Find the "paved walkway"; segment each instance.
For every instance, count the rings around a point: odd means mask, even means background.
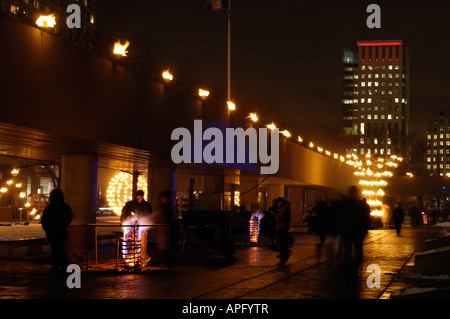
[[[96,299],[324,299],[341,299],[345,298],[366,299],[387,299],[394,291],[416,284],[412,270],[414,253],[426,239],[441,237],[447,235],[447,229],[431,228],[409,228],[403,228],[401,236],[397,236],[394,230],[371,230],[366,238],[364,248],[365,259],[362,265],[349,272],[341,270],[339,258],[331,253],[331,244],[318,249],[318,237],[301,233],[295,233],[295,243],[291,250],[291,257],[285,265],[278,265],[277,252],[268,247],[238,247],[236,255],[238,261],[230,265],[217,256],[205,259],[195,257],[169,270],[154,270],[136,274],[126,274],[96,269],[81,272],[81,288],[68,289],[64,280],[56,280],[48,274],[49,264],[49,253],[32,258],[28,257],[0,261],[0,297],[5,299],[16,298],[33,299],[37,298]],[[367,279],[369,274],[366,267],[371,264],[379,265],[381,273],[381,288],[368,288]],[[109,252],[114,248],[106,247]]]

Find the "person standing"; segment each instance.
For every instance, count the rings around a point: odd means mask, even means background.
[[[172,196],[170,191],[163,191],[160,195],[160,209],[155,211],[154,223],[159,224],[165,224],[156,227],[157,253],[155,263],[164,266],[170,266],[170,249],[171,229],[173,214],[173,206],[171,202]]]
[[[280,258],[280,263],[284,264],[289,258],[289,249],[288,245],[289,233],[288,233],[290,226],[291,214],[289,205],[285,201],[282,197],[278,197],[276,201],[278,206],[278,210],[279,211],[275,212],[276,223],[275,227],[277,238],[279,244],[280,256],[276,256]]]
[[[143,190],[138,190],[136,193],[135,199],[130,201],[126,203],[122,209],[121,219],[121,223],[123,223],[133,216],[139,223],[144,224],[149,224],[152,212],[152,208],[149,202],[144,199],[144,194]],[[141,253],[140,260],[141,266],[145,267],[147,265],[151,258],[148,253],[147,249],[148,245],[148,232],[145,230],[141,230],[140,233],[140,238],[139,238],[141,246],[140,255]],[[143,228],[147,230],[147,227]]]
[[[142,190],[138,190],[135,195],[135,199],[130,201],[126,203],[122,209],[121,218],[121,222],[123,222],[130,217],[134,215],[136,219],[146,218],[150,216],[152,212],[152,208],[149,202],[144,199],[144,193]]]
[[[328,203],[324,201],[318,201],[316,205],[313,209],[316,213],[317,219],[317,234],[319,235],[320,241],[319,246],[321,246],[325,243],[327,235],[330,233],[331,223],[330,211],[328,205]]]
[[[50,243],[51,249],[51,273],[66,272],[68,264],[68,261],[65,249],[65,242],[67,239],[67,235],[68,227],[74,217],[70,206],[64,202],[64,196],[62,190],[55,188],[51,192],[49,198],[49,203],[43,212],[41,222],[42,228],[43,228]]]
[[[348,198],[342,201],[340,205],[339,218],[339,231],[342,237],[344,248],[344,264],[351,265],[352,250],[353,246],[355,250],[355,255],[357,263],[363,262],[363,241],[369,230],[371,225],[370,216],[370,211],[365,203],[359,199],[359,194],[358,189],[354,186],[350,186],[348,193]]]
[[[400,235],[401,227],[404,220],[404,211],[402,208],[400,203],[397,203],[396,207],[393,212],[393,217],[396,229],[397,235]]]

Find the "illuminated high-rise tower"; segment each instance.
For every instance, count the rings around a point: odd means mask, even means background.
[[[358,41],[358,65],[354,67],[352,83],[353,87],[351,108],[352,112],[347,108],[344,118],[351,119],[352,123],[346,130],[344,126],[344,134],[352,136],[353,145],[351,149],[347,148],[347,152],[351,151],[361,155],[365,154],[386,155],[394,154],[407,156],[409,152],[407,142],[409,115],[409,60],[407,46],[400,40],[392,41]],[[350,99],[346,99],[348,104]]]

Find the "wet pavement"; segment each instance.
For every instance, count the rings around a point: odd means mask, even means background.
[[[431,227],[407,227],[402,230],[401,236],[397,236],[395,230],[371,230],[365,240],[364,247],[364,261],[351,269],[343,269],[339,256],[332,253],[332,243],[319,248],[317,236],[294,232],[295,243],[290,249],[291,257],[285,265],[280,265],[274,249],[265,246],[261,247],[238,246],[235,256],[239,259],[233,263],[228,263],[220,256],[211,254],[206,257],[192,252],[170,269],[153,267],[147,268],[141,273],[114,272],[115,263],[112,259],[106,260],[101,256],[113,253],[114,246],[100,247],[99,252],[99,265],[81,271],[81,288],[68,288],[66,284],[66,274],[56,276],[48,274],[49,260],[48,246],[42,255],[31,257],[20,257],[13,260],[0,260],[0,299],[185,299],[246,299],[250,300],[287,299],[388,299],[394,291],[423,283],[414,271],[414,254],[426,239],[442,237],[447,235],[447,229]],[[367,272],[367,266],[373,264],[379,265],[381,288],[368,288],[367,279],[371,273]]]

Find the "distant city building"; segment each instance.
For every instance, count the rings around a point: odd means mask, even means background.
[[[356,88],[358,87],[358,55],[344,48],[343,57],[343,85],[342,108],[343,113],[342,126],[343,133],[345,137],[343,142],[347,153],[356,153],[355,144],[355,138],[358,133],[358,127],[356,122],[357,118],[356,118],[358,102],[357,96],[358,97]]]
[[[344,49],[343,56],[343,122],[342,129],[346,142],[345,149],[347,153],[386,155],[396,154],[406,156],[409,152],[407,142],[409,115],[409,60],[407,48],[400,39],[393,41],[358,41],[358,55]]]
[[[36,22],[40,15],[55,15],[56,24],[55,28],[46,31],[62,36],[67,40],[73,44],[84,49],[92,49],[94,36],[96,31],[97,15],[96,11],[98,0],[9,0],[0,0],[0,13],[14,18],[20,21],[36,27]],[[76,4],[80,6],[81,12],[81,29],[71,29],[67,27],[66,18],[71,13],[66,13],[67,7],[71,4]]]
[[[437,117],[427,120],[426,141],[426,174],[430,176],[445,176],[450,175],[450,107],[443,111],[440,111]]]

